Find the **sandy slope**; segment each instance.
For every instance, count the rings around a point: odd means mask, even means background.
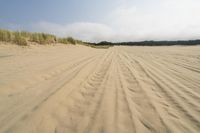
[[[22,48],[15,46],[10,46],[0,45],[0,132],[19,133],[73,133],[77,132],[82,133],[96,133],[100,132],[113,133],[140,133],[157,132],[196,133],[200,131],[200,46],[184,47],[177,46],[169,47],[115,47],[108,49],[94,49],[82,46],[66,46],[62,45],[56,46],[32,46],[29,48]]]

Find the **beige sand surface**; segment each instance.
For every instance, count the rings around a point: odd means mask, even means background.
[[[124,46],[114,47],[107,49],[95,49],[83,46],[57,45],[59,46],[32,46],[28,48],[23,48],[13,45],[0,45],[0,133],[101,133],[146,133],[153,132],[164,133],[168,132],[181,133],[200,133],[200,46],[196,46],[184,47],[180,46],[162,47],[128,47]]]

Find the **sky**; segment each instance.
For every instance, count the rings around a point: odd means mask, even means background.
[[[107,41],[117,42],[128,41],[160,40],[177,40],[200,39],[200,0],[0,0],[0,28],[14,30],[24,30],[34,32],[42,32],[54,34],[60,37],[65,37],[69,36],[86,41],[94,42]]]

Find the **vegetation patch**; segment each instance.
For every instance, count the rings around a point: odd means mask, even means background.
[[[72,45],[79,44],[85,44],[82,41],[74,39],[75,38],[69,37],[63,38],[59,38],[54,35],[49,34],[45,33],[34,33],[23,31],[12,31],[0,29],[0,41],[4,42],[8,42],[15,43],[15,44],[24,46],[28,45],[28,42],[34,42],[42,45],[51,44],[59,43],[68,44],[74,44]]]
[[[76,44],[80,44],[94,48],[106,49],[113,46],[119,46],[123,45],[128,46],[163,46],[182,45],[187,45],[185,46],[194,45],[200,45],[200,40],[193,40],[175,41],[150,41],[132,42],[116,42],[116,43],[104,41],[97,43],[84,42],[80,40],[75,39],[71,37],[61,38],[57,37],[54,35],[49,34],[45,33],[35,33],[23,31],[12,31],[0,29],[0,41],[5,42],[9,42],[14,43],[18,45],[24,46],[28,45],[28,42],[34,42],[42,45],[60,43],[67,44],[71,44],[75,45]]]

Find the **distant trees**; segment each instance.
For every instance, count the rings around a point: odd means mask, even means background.
[[[113,45],[114,43],[109,42],[105,41],[103,41],[97,44],[98,45]]]
[[[180,45],[200,45],[200,40],[186,40],[184,41],[149,41],[133,42],[120,42],[116,43],[108,42],[104,41],[99,43],[91,43],[94,45],[101,46],[99,45],[107,46],[105,45],[109,46],[118,45],[135,46],[165,46]]]
[[[79,40],[77,40],[71,37],[63,38],[58,38],[54,35],[49,34],[45,33],[34,33],[23,31],[15,31],[15,32],[7,30],[0,29],[0,41],[7,42],[15,43],[19,45],[24,45],[22,46],[28,45],[28,42],[34,42],[40,44],[53,44],[57,43],[70,44],[82,44],[87,46],[98,47],[102,47],[102,46],[106,48],[111,46],[118,45],[137,46],[162,46],[181,45],[200,45],[200,40],[195,40],[177,41],[150,41],[132,42],[119,42],[115,43],[104,41],[97,43],[83,42]]]

